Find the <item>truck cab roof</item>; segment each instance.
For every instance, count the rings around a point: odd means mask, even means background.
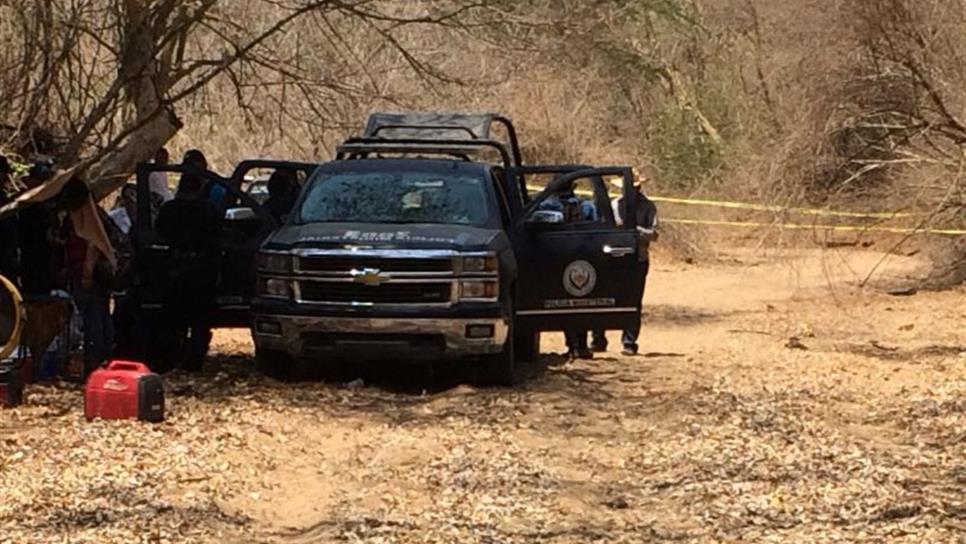
[[[487,163],[453,159],[429,158],[364,158],[366,159],[342,160],[333,161],[321,164],[317,172],[384,171],[390,172],[397,171],[418,171],[440,173],[452,172],[467,175],[474,175],[487,176],[494,166]]]

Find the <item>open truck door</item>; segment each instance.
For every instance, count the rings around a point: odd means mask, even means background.
[[[165,293],[171,282],[170,272],[177,259],[176,250],[157,230],[155,222],[160,208],[158,198],[151,193],[150,182],[152,174],[160,172],[175,177],[191,172],[202,177],[206,187],[205,194],[220,193],[218,206],[221,217],[215,243],[214,255],[208,256],[218,271],[215,297],[216,305],[211,317],[211,328],[230,327],[248,328],[251,324],[250,301],[254,293],[255,271],[255,256],[260,245],[279,224],[269,211],[244,191],[243,185],[246,175],[255,170],[289,170],[296,174],[296,180],[303,180],[314,171],[318,164],[288,161],[253,160],[240,163],[229,177],[180,165],[139,164],[137,171],[138,212],[134,229],[136,277],[134,287],[124,302],[126,314],[130,314],[132,332],[118,341],[121,353],[146,360],[162,358],[167,346],[159,344],[161,338],[171,338],[164,329]]]
[[[511,235],[519,268],[515,298],[516,325],[520,330],[531,331],[621,329],[633,325],[639,318],[641,308],[637,237],[633,220],[617,227],[604,178],[619,178],[623,181],[624,217],[634,219],[633,173],[630,167],[580,169],[558,175],[545,189],[532,198],[514,224]],[[531,167],[530,171],[540,171],[541,167]],[[552,167],[541,168],[552,173]]]
[[[222,205],[224,216],[219,243],[220,249],[219,278],[216,302],[218,308],[215,327],[247,327],[251,326],[250,302],[254,294],[256,265],[255,260],[258,249],[272,231],[276,230],[280,225],[264,204],[260,204],[245,191],[244,182],[251,172],[289,170],[294,176],[299,188],[318,165],[314,163],[266,160],[249,160],[239,163],[230,177],[224,181],[226,193]]]
[[[217,311],[213,321],[213,327],[246,327],[250,325],[249,304],[254,291],[255,273],[255,254],[266,237],[280,225],[267,209],[244,191],[243,183],[247,175],[256,170],[289,170],[295,174],[297,180],[303,180],[314,171],[318,164],[292,161],[260,160],[248,160],[238,164],[231,176],[224,178],[212,172],[195,172],[203,177],[209,193],[212,187],[218,187],[224,192],[218,205],[223,215],[216,243],[218,276]],[[155,224],[157,209],[153,209],[149,181],[152,172],[163,172],[180,176],[189,170],[181,165],[160,166],[151,164],[142,164],[137,168],[138,212],[136,236],[137,256],[142,309],[161,309],[163,291],[168,280],[166,272],[173,257],[172,248],[156,231]]]

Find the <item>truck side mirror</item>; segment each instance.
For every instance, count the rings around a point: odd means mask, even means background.
[[[536,210],[527,217],[526,224],[530,225],[543,224],[560,224],[564,223],[564,215],[561,211],[547,210]]]
[[[236,208],[230,208],[225,211],[225,221],[246,221],[256,219],[257,215],[253,209],[249,207],[240,207]]]

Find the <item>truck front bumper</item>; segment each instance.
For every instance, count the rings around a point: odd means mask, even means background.
[[[509,328],[506,320],[502,318],[397,318],[285,316],[258,315],[255,319],[253,334],[256,346],[262,350],[283,352],[298,360],[308,360],[337,355],[375,359],[399,358],[414,359],[432,359],[493,354],[501,352],[506,342]]]

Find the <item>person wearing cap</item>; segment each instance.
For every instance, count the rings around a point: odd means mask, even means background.
[[[634,185],[636,202],[635,216],[638,245],[638,262],[640,267],[641,283],[638,299],[642,299],[649,269],[649,251],[650,243],[658,239],[658,218],[657,207],[645,194],[640,178]],[[641,325],[641,318],[639,314],[636,324],[622,332],[622,355],[631,356],[638,354],[638,341]],[[611,204],[615,220],[620,227],[624,225],[624,196],[612,200]],[[591,349],[596,352],[604,352],[607,348],[607,340],[603,330],[594,330]]]
[[[198,149],[191,149],[186,151],[182,159],[182,165],[196,171],[194,173],[199,174],[208,179],[203,179],[204,184],[201,193],[203,195],[216,206],[216,209],[221,210],[223,206],[227,192],[223,186],[210,179],[210,172],[208,168],[208,162],[206,157],[202,151]]]

